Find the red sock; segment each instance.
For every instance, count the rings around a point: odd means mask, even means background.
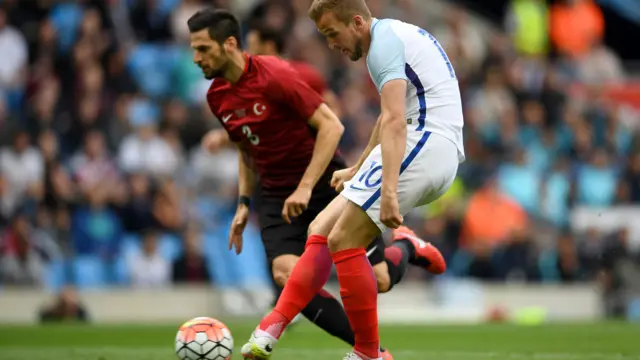
[[[327,244],[327,238],[322,236],[312,235],[307,240],[305,251],[294,268],[287,282],[273,311],[264,318],[259,325],[259,329],[263,330],[275,337],[279,338],[286,327],[295,316],[299,314],[322,288],[326,283],[331,273],[332,261],[331,257]]]
[[[379,350],[380,346],[378,329],[377,306],[377,282],[372,268],[367,258],[365,250],[360,248],[344,250],[331,254],[335,264],[340,284],[340,292],[344,307],[355,335],[355,343],[354,350],[359,353],[375,360],[379,357]]]

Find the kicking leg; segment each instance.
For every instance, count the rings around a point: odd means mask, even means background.
[[[369,245],[372,239],[380,234],[380,229],[363,209],[349,201],[328,237],[328,242],[332,257],[335,264],[340,284],[340,291],[346,313],[355,335],[355,342],[354,351],[358,354],[370,359],[378,359],[380,355],[377,309],[377,299],[378,287],[375,275],[367,256],[365,248]]]
[[[420,239],[410,228],[401,226],[393,231],[393,245],[385,250],[385,255],[389,253],[397,258],[399,256],[392,253],[401,253],[403,257],[408,257],[408,262],[413,265],[422,267],[434,274],[443,274],[446,270],[446,263],[440,251],[430,243]]]
[[[354,342],[354,336],[352,331],[346,314],[342,305],[334,296],[322,289],[311,299],[311,300],[301,312],[305,317],[328,333],[340,339],[353,346]],[[273,260],[273,266],[274,282],[281,288],[285,287],[296,264],[300,258],[294,255],[282,255]]]
[[[342,197],[337,197],[319,214],[309,227],[309,236],[304,253],[293,268],[274,310],[263,319],[249,341],[241,350],[242,356],[247,359],[266,359],[270,358],[273,347],[290,321],[307,306],[322,289],[330,275],[332,264],[331,255],[327,246],[327,236],[348,202]]]

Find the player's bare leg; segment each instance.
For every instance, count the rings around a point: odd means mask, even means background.
[[[375,275],[379,294],[380,293],[384,293],[388,292],[391,288],[392,284],[391,279],[389,272],[389,267],[387,262],[381,262],[373,266],[374,275]]]

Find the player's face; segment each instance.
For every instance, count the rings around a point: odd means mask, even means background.
[[[197,32],[191,33],[191,46],[194,51],[194,63],[200,67],[206,79],[210,80],[221,75],[225,69],[228,63],[228,57],[224,48],[216,41],[210,38],[207,28]]]
[[[353,61],[358,61],[364,55],[361,36],[359,34],[358,28],[362,27],[364,20],[359,16],[354,16],[354,18],[348,25],[341,21],[331,12],[327,12],[322,15],[316,24],[317,28],[326,38],[331,49],[338,50],[344,55],[349,57]]]

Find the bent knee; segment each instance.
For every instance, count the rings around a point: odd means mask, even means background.
[[[308,228],[307,235],[309,236],[314,235],[318,235],[327,237],[331,229],[333,224],[329,223],[324,219],[318,215],[311,223]]]
[[[285,255],[274,259],[272,268],[273,278],[277,285],[281,287],[284,287],[289,278],[294,267],[299,257],[292,255]]]

